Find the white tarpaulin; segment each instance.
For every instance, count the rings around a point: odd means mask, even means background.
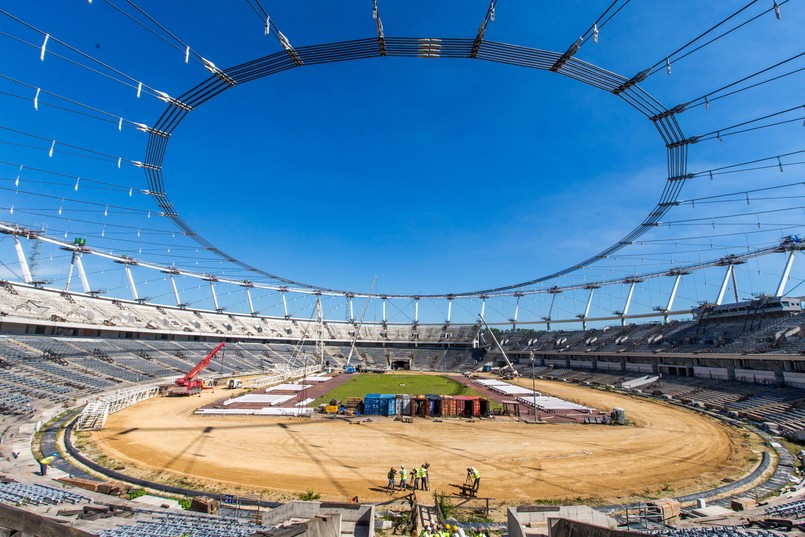
[[[280,384],[267,389],[266,388],[266,392],[277,391],[301,391],[305,389],[309,388],[313,385],[303,384]]]
[[[224,405],[229,405],[237,403],[252,404],[265,404],[271,406],[279,405],[295,397],[294,395],[282,395],[260,394],[248,394],[243,396],[231,399],[224,402]]]

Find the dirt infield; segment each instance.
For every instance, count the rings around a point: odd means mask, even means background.
[[[506,500],[598,498],[610,502],[638,496],[667,496],[709,488],[746,473],[756,456],[747,436],[716,421],[678,407],[569,384],[538,381],[538,391],[608,410],[616,406],[623,408],[634,425],[622,427],[597,425],[535,425],[500,419],[474,421],[447,419],[440,423],[418,419],[411,425],[376,416],[369,422],[353,424],[343,420],[241,416],[201,417],[191,415],[194,409],[221,396],[221,391],[188,398],[154,398],[110,416],[105,429],[92,434],[91,440],[105,455],[125,464],[127,473],[174,483],[201,484],[235,492],[258,491],[263,497],[283,500],[295,497],[295,492],[311,490],[321,493],[324,499],[345,500],[356,495],[366,502],[389,498],[383,491],[389,466],[431,464],[431,489],[456,493],[470,465],[476,466],[482,475],[480,496]]]

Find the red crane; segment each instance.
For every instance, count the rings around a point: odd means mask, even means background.
[[[202,389],[203,385],[202,381],[196,377],[208,367],[213,357],[225,346],[225,342],[222,342],[183,377],[176,379],[175,383],[176,385],[169,390],[168,395],[191,395],[199,393]]]

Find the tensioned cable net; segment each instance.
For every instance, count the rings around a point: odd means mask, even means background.
[[[0,41],[5,59],[0,69],[0,214],[2,278],[49,288],[179,307],[291,318],[310,318],[318,300],[325,318],[345,321],[474,323],[481,313],[488,322],[506,324],[667,317],[688,312],[702,302],[740,301],[760,295],[801,296],[803,280],[800,236],[805,220],[805,49],[798,36],[805,14],[801,3],[785,0],[726,1],[703,9],[693,1],[660,6],[625,0],[529,5],[493,1],[430,3],[271,3],[263,1],[179,4],[137,0],[95,0],[91,2],[31,2],[0,7]]]

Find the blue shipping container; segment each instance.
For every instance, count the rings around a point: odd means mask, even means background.
[[[396,411],[396,396],[393,394],[381,394],[380,396],[381,400],[380,405],[380,413],[385,416],[393,416]]]
[[[441,407],[441,396],[436,394],[426,394],[425,396],[428,403],[428,415],[432,417],[441,416],[442,412]]]
[[[364,414],[369,415],[381,415],[381,403],[380,394],[367,394],[364,399]]]

